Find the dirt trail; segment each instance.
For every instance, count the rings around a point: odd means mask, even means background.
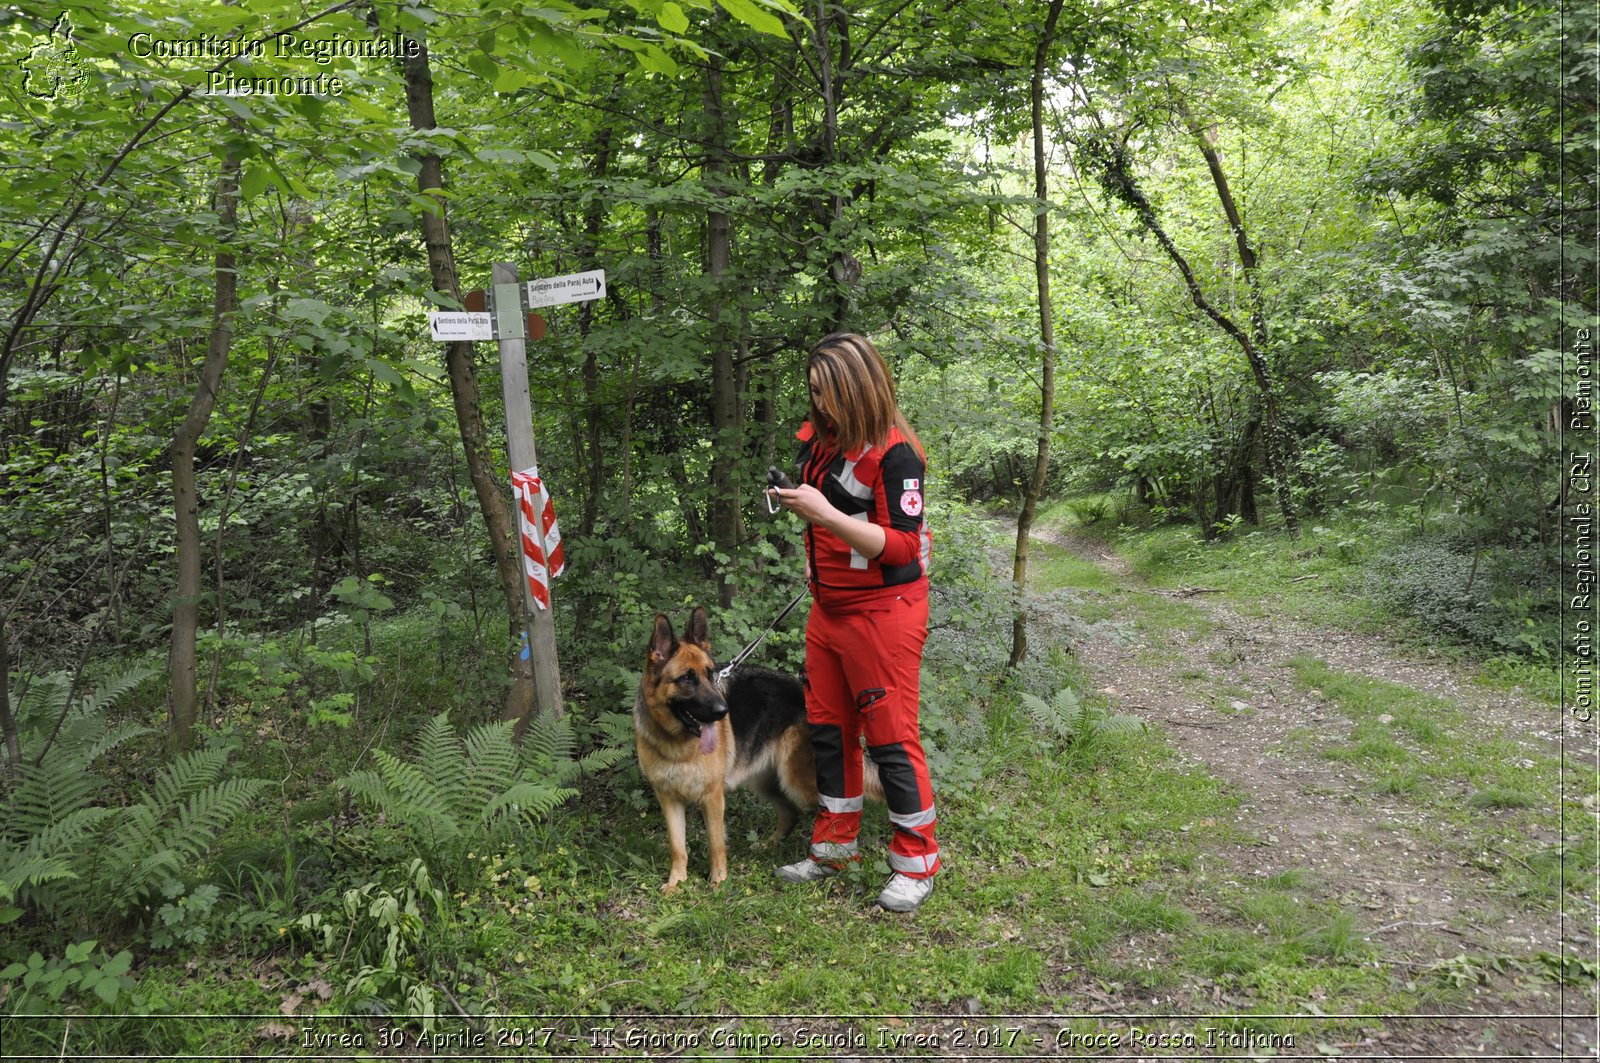
[[[1556,904],[1520,904],[1485,867],[1511,854],[1476,854],[1444,818],[1421,802],[1375,792],[1371,775],[1324,754],[1348,738],[1355,724],[1318,691],[1297,688],[1289,661],[1310,655],[1341,671],[1379,678],[1450,699],[1468,711],[1470,718],[1515,740],[1532,767],[1534,759],[1560,756],[1563,736],[1569,758],[1593,759],[1595,729],[1572,725],[1555,706],[1476,686],[1446,661],[1411,654],[1373,637],[1318,629],[1282,618],[1242,616],[1214,595],[1156,591],[1139,585],[1122,561],[1095,544],[1049,533],[1037,536],[1092,562],[1117,578],[1114,590],[1078,592],[1107,603],[1118,616],[1159,607],[1158,594],[1199,609],[1205,621],[1153,635],[1136,625],[1102,625],[1072,647],[1096,688],[1122,711],[1147,719],[1189,761],[1228,783],[1240,799],[1236,827],[1251,842],[1217,850],[1208,859],[1207,872],[1244,883],[1295,869],[1307,873],[1311,891],[1356,916],[1370,943],[1403,982],[1452,957],[1531,957],[1543,952],[1594,957],[1595,907],[1570,896],[1564,921]],[[1594,995],[1532,979],[1498,974],[1480,991],[1469,1011],[1478,1017],[1394,1023],[1373,1047],[1390,1055],[1451,1050],[1513,1055],[1553,1055],[1565,1026],[1567,1056],[1595,1057],[1597,1040],[1593,1018],[1559,1019],[1560,1014],[1594,1015]],[[1555,846],[1560,837],[1528,838],[1529,846]],[[1568,834],[1594,830],[1594,822],[1571,823]]]

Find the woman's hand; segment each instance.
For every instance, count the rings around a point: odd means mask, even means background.
[[[780,505],[810,523],[827,528],[858,553],[867,558],[876,558],[883,552],[886,542],[886,534],[882,528],[866,519],[851,519],[827,501],[822,492],[807,483],[793,489],[775,488]]]
[[[803,484],[793,489],[775,488],[780,505],[810,523],[828,525],[830,515],[842,516],[832,504],[827,501],[821,491],[808,484]]]

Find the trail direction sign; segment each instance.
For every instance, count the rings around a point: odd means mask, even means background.
[[[491,314],[474,312],[451,312],[433,311],[428,314],[432,340],[444,342],[486,340],[494,339]]]
[[[605,273],[603,269],[528,281],[526,287],[528,308],[534,308],[595,300],[606,296]]]

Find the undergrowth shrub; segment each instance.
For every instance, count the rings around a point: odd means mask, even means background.
[[[922,674],[920,724],[930,773],[939,792],[955,798],[970,793],[982,779],[991,746],[987,739],[987,717],[1004,670],[1009,646],[996,634],[1009,631],[1016,604],[1009,582],[995,579],[988,557],[993,526],[974,509],[944,498],[929,517],[936,533],[929,605],[929,636],[925,646]]]
[[[576,739],[566,717],[534,716],[520,745],[513,740],[511,720],[477,725],[461,736],[450,724],[447,713],[438,714],[422,729],[410,760],[380,749],[373,752],[376,769],[353,772],[339,782],[364,806],[383,815],[440,876],[452,877],[468,869],[467,853],[476,850],[493,851],[514,844],[528,828],[578,792],[571,785],[582,772],[594,772],[615,765],[632,751],[626,744],[612,743],[575,760]]]
[[[1065,506],[1078,526],[1086,527],[1098,523],[1106,518],[1111,508],[1111,500],[1109,495],[1092,495],[1067,500]]]
[[[7,1006],[12,1013],[41,1012],[54,1011],[91,993],[106,1005],[113,1005],[120,995],[134,983],[128,974],[132,961],[132,952],[125,949],[113,956],[96,948],[98,942],[93,939],[68,945],[62,957],[47,958],[36,950],[24,961],[15,962],[0,970],[0,985],[7,986]]]
[[[1445,639],[1483,649],[1547,659],[1555,649],[1553,606],[1555,578],[1541,559],[1539,550],[1495,544],[1475,546],[1470,536],[1446,533],[1399,543],[1372,561],[1368,567],[1367,592],[1395,612],[1415,618],[1428,632]]]
[[[1196,566],[1204,556],[1205,546],[1197,529],[1175,527],[1156,530],[1136,541],[1128,551],[1131,569],[1142,578],[1158,581],[1177,571],[1184,571]]]
[[[343,892],[334,906],[304,914],[292,925],[298,935],[347,979],[343,987],[344,1004],[350,1008],[377,1006],[419,1021],[425,1030],[432,1027],[437,1007],[436,969],[449,969],[438,950],[452,939],[452,907],[421,858],[413,858],[405,868],[390,868],[377,878]]]
[[[53,919],[79,926],[106,925],[111,918],[126,918],[192,874],[212,845],[266,784],[257,780],[224,778],[228,756],[222,749],[185,753],[166,764],[132,802],[113,802],[106,794],[111,782],[93,770],[113,750],[151,729],[131,723],[111,724],[105,718],[106,709],[145,680],[152,673],[136,669],[111,678],[84,699],[70,698],[71,679],[64,672],[38,678],[16,703],[21,757],[4,802],[5,824],[0,830],[0,923],[20,918],[24,904]]]
[[[1049,701],[1027,692],[1020,693],[1020,700],[1037,732],[1069,753],[1092,756],[1110,741],[1142,734],[1147,730],[1144,721],[1131,715],[1109,715],[1102,709],[1080,699],[1071,687],[1062,687]]]

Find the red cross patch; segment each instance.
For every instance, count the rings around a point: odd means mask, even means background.
[[[914,490],[908,490],[903,493],[900,501],[900,505],[904,513],[909,516],[919,516],[923,510],[923,499],[920,491]]]

